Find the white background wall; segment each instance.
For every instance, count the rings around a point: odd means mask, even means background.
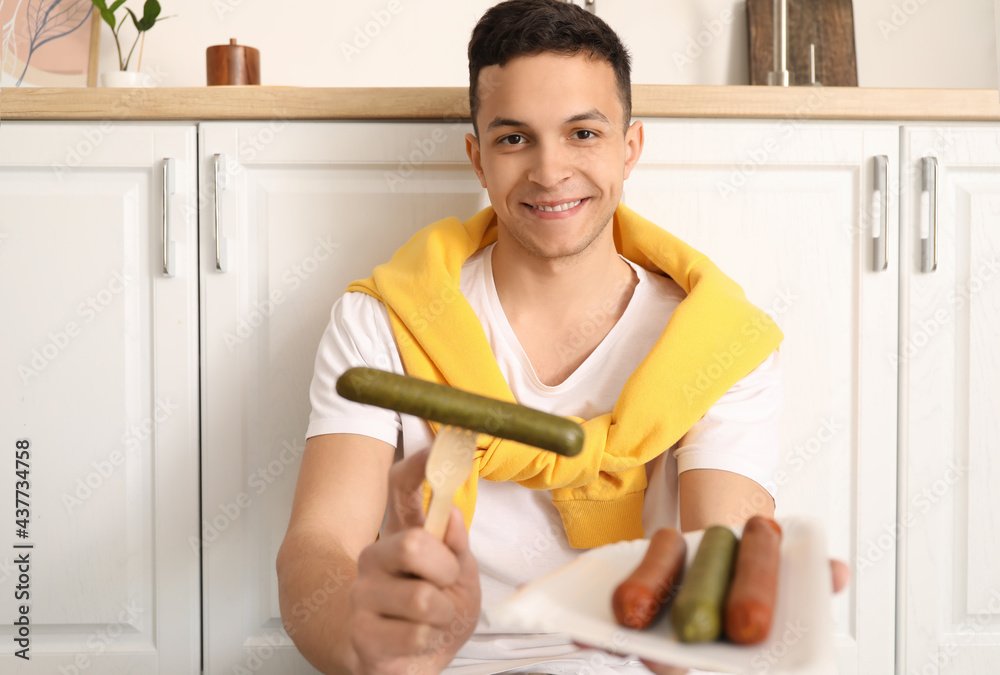
[[[266,0],[161,0],[165,15],[174,15],[147,34],[141,69],[154,73],[160,86],[198,86],[206,84],[205,48],[234,39],[261,50],[262,84],[304,86],[463,86],[467,84],[466,45],[475,20],[496,0],[375,0],[274,2]],[[860,87],[996,88],[998,84],[994,0],[854,0],[855,30]],[[620,33],[634,55],[633,82],[640,84],[747,84],[748,78],[745,2],[726,0],[597,0],[598,14]],[[116,58],[109,27],[103,26],[101,69],[115,68]],[[128,0],[127,6],[139,9],[143,0]],[[701,52],[691,46],[700,36]]]

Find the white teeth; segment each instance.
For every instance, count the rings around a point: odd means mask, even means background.
[[[573,202],[569,202],[554,206],[534,206],[532,207],[543,211],[552,212],[564,211],[573,208],[581,203],[583,200],[577,200]]]

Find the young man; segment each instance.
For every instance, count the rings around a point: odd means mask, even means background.
[[[580,549],[641,536],[665,525],[694,530],[716,523],[737,524],[755,513],[773,515],[773,497],[764,487],[775,467],[781,395],[776,326],[704,257],[620,205],[623,186],[644,147],[642,122],[630,123],[629,57],[618,38],[602,20],[560,0],[510,0],[487,11],[470,39],[470,97],[475,134],[467,135],[467,154],[493,205],[463,224],[451,218],[424,229],[368,280],[354,284],[335,305],[318,353],[311,397],[313,407],[291,520],[277,560],[283,619],[299,650],[322,672],[397,673],[475,672],[606,673],[647,672],[637,660],[581,648],[562,635],[507,635],[488,625],[488,609],[525,583],[572,561]],[[334,391],[335,378],[348,367],[362,365],[416,375],[586,421],[587,445],[581,457],[560,462],[545,452],[484,445],[459,508],[455,508],[443,543],[421,530],[424,463],[434,434],[427,422],[340,399]],[[714,350],[732,348],[737,355],[729,367],[707,371]],[[322,586],[330,598],[310,613],[294,607]],[[415,309],[435,301],[446,310],[432,323]],[[343,582],[330,589],[331,569]]]

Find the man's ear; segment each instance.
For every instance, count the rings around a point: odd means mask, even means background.
[[[623,179],[627,179],[639,159],[641,155],[644,143],[644,128],[641,120],[636,120],[631,124],[626,133],[625,138],[625,158]]]
[[[466,146],[466,150],[473,168],[480,181],[481,185],[484,189],[487,187],[485,176],[482,166],[482,161],[479,143],[479,139],[472,133],[465,134]]]

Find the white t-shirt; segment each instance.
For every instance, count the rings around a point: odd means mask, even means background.
[[[594,673],[649,672],[636,660],[578,650],[565,635],[514,635],[492,633],[487,618],[489,609],[509,596],[517,587],[571,562],[581,551],[570,548],[559,516],[548,491],[530,490],[514,483],[480,480],[469,541],[480,568],[483,615],[475,632],[446,673],[491,673],[536,663],[525,671],[576,674],[584,663]],[[505,316],[494,286],[491,264],[492,244],[468,258],[461,271],[460,289],[482,323],[489,344],[517,402],[554,414],[589,419],[611,410],[625,382],[651,348],[685,293],[675,282],[628,262],[639,279],[624,314],[594,351],[564,382],[552,387],[540,382]],[[677,473],[702,467],[739,473],[770,487],[778,459],[778,425],[782,400],[778,351],[768,359],[724,394],[675,446],[646,466],[649,482],[644,501],[643,522],[647,534],[662,526],[678,527]],[[433,442],[429,426],[423,419],[345,400],[335,392],[336,378],[349,367],[364,366],[400,373],[404,371],[384,306],[366,293],[347,293],[334,304],[328,328],[320,341],[310,393],[312,409],[306,437],[334,433],[362,434],[390,443],[405,456],[422,450]],[[432,324],[443,308],[429,308],[424,318]]]

